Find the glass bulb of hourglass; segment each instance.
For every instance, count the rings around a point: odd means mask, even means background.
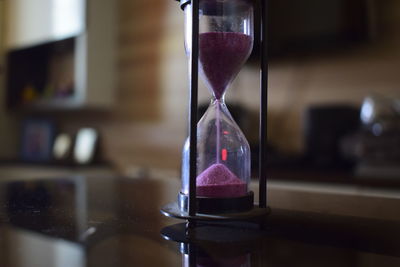
[[[242,33],[232,32],[208,32],[199,34],[199,44],[200,54],[199,52],[200,68],[204,79],[216,99],[222,99],[226,89],[230,83],[235,77],[244,63],[247,59],[251,51],[253,41],[251,36]]]
[[[250,149],[247,140],[238,126],[233,119],[228,110],[226,105],[220,100],[213,99],[207,111],[198,124],[198,160],[198,175],[196,181],[197,193],[199,196],[212,197],[239,197],[247,194],[247,183],[250,177]]]
[[[199,46],[200,50],[199,57],[201,73],[214,97],[208,109],[198,124],[198,152],[197,163],[198,175],[196,181],[197,195],[204,197],[239,197],[247,194],[247,184],[250,178],[250,149],[247,140],[229,112],[224,100],[225,91],[249,56],[252,48],[252,37],[241,33],[225,32],[209,32],[200,34],[199,39]],[[186,142],[183,158],[183,182],[188,181],[188,157],[189,141]],[[182,188],[189,188],[185,183]]]
[[[209,0],[199,0],[199,67],[202,78],[212,95],[211,103],[203,117],[199,121],[197,129],[197,165],[196,192],[198,197],[221,198],[233,198],[248,196],[248,184],[250,180],[250,150],[249,145],[244,135],[230,114],[223,98],[227,89],[240,70],[250,54],[253,46],[253,12],[252,1],[246,0],[231,0],[227,1]],[[182,174],[182,193],[187,195],[189,191],[189,139],[187,139],[183,151]],[[191,54],[191,4],[185,6],[185,46],[188,54]]]

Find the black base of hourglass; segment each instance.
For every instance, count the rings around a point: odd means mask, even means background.
[[[237,243],[244,245],[243,247],[248,248],[255,244],[254,241],[262,239],[266,235],[270,233],[270,229],[261,228],[256,225],[245,222],[239,222],[223,223],[219,222],[209,223],[205,223],[199,222],[195,228],[190,228],[187,223],[180,223],[168,226],[161,229],[160,233],[163,238],[170,241],[181,243],[181,245],[196,243],[198,241],[204,241],[230,244]]]
[[[228,213],[232,213],[245,212],[251,210],[253,207],[254,197],[254,193],[251,191],[246,194],[247,195],[236,197],[221,198],[205,197],[196,196],[196,205],[198,213],[211,213],[215,214]],[[188,212],[188,207],[189,197],[187,194],[179,193],[178,198],[178,204],[181,210]]]
[[[190,216],[187,210],[187,196],[181,193],[178,196],[178,201],[170,203],[162,207],[160,211],[163,215],[174,218],[195,221],[248,221],[262,224],[267,215],[271,212],[269,207],[261,208],[253,203],[253,192],[249,192],[246,196],[235,198],[216,198],[196,197],[198,209],[196,215]]]

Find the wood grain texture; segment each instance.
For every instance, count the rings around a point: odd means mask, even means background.
[[[179,170],[182,145],[186,137],[187,101],[187,62],[183,45],[183,13],[175,1],[149,0],[118,0],[118,82],[116,90],[117,100],[114,110],[108,114],[96,115],[79,114],[79,118],[69,116],[64,126],[70,129],[86,125],[91,125],[99,128],[102,134],[105,157],[113,161],[123,171],[131,165],[141,165],[153,168],[167,168]],[[272,63],[270,67],[269,116],[269,136],[271,143],[283,151],[291,153],[301,151],[303,147],[303,114],[309,105],[329,103],[347,103],[353,105],[359,105],[367,94],[376,93],[387,95],[392,97],[400,94],[400,48],[400,40],[396,31],[400,25],[400,16],[395,11],[399,1],[392,0],[387,5],[392,5],[381,12],[391,13],[384,25],[386,35],[371,43],[320,56],[284,59]],[[227,93],[227,97],[238,101],[253,111],[258,110],[259,100],[259,73],[257,68],[249,66],[243,69]],[[209,102],[209,92],[200,81],[199,98],[202,102]]]
[[[0,159],[7,158],[15,158],[18,153],[18,136],[19,138],[18,130],[19,130],[16,119],[14,115],[9,113],[5,110],[6,97],[5,82],[5,37],[5,1],[0,0]]]

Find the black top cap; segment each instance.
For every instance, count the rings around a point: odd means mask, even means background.
[[[183,11],[185,6],[185,5],[190,3],[192,1],[190,0],[175,0],[180,2],[180,6]]]
[[[203,11],[203,14],[207,14],[209,15],[216,14],[218,10],[222,7],[224,3],[216,0],[201,0],[200,7]],[[246,9],[249,6],[247,5],[253,1],[251,0],[234,0],[236,1],[232,1],[232,4],[236,6],[236,10],[240,8]],[[180,2],[180,6],[183,11],[186,5],[191,3],[191,0],[175,0]],[[229,10],[225,10],[226,13]]]

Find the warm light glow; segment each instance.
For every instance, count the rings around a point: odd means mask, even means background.
[[[95,144],[98,138],[98,134],[96,130],[91,128],[83,128],[79,130],[79,131],[76,138],[74,152],[74,158],[77,163],[82,164],[86,164],[90,162],[93,158],[94,154]]]
[[[86,11],[86,0],[12,0],[10,1],[5,1],[7,6],[7,15],[9,18],[6,25],[6,45],[10,48],[23,48],[76,36],[84,32],[86,21],[85,17]]]
[[[52,25],[53,35],[58,38],[63,38],[76,35],[84,31],[84,27],[85,21],[84,17],[85,11],[85,1],[81,0],[53,0],[51,4],[52,12]]]
[[[54,143],[53,150],[53,154],[54,158],[59,160],[67,157],[67,155],[70,150],[72,144],[72,140],[70,136],[67,134],[60,134],[56,139]]]

